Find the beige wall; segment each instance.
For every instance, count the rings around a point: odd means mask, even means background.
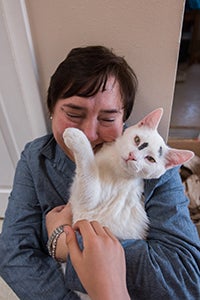
[[[74,47],[92,44],[101,44],[113,48],[117,54],[123,55],[134,69],[139,79],[139,88],[134,111],[130,119],[130,123],[136,122],[145,114],[155,108],[161,106],[165,109],[165,113],[161,123],[160,130],[161,134],[166,138],[168,132],[174,88],[175,77],[184,4],[184,0],[120,0],[76,0],[72,1],[68,0],[25,0],[29,16],[40,80],[42,95],[45,101],[50,76],[54,71],[60,61],[64,59],[69,50]]]

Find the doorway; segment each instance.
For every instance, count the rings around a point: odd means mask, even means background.
[[[172,109],[171,120],[169,134],[169,139],[200,139],[200,9],[189,9],[186,2],[183,24],[179,56],[176,80],[174,98]]]

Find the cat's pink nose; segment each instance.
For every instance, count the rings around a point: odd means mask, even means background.
[[[136,158],[133,152],[129,152],[129,155],[127,160],[135,160],[136,162]]]

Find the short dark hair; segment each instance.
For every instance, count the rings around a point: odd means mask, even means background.
[[[58,99],[65,99],[74,96],[87,97],[91,97],[101,90],[103,91],[106,85],[107,80],[109,76],[113,76],[118,81],[124,109],[124,120],[127,120],[132,110],[137,88],[137,78],[132,68],[128,64],[124,58],[116,55],[112,50],[102,46],[89,46],[85,47],[75,48],[71,50],[65,60],[60,64],[51,78],[49,87],[48,89],[47,104],[50,114],[52,114],[56,103]]]

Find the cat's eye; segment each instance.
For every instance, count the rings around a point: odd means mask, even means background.
[[[136,135],[134,139],[135,142],[137,146],[140,144],[140,140],[139,136]]]
[[[153,163],[156,163],[156,160],[151,156],[147,156],[145,157],[149,162]]]

